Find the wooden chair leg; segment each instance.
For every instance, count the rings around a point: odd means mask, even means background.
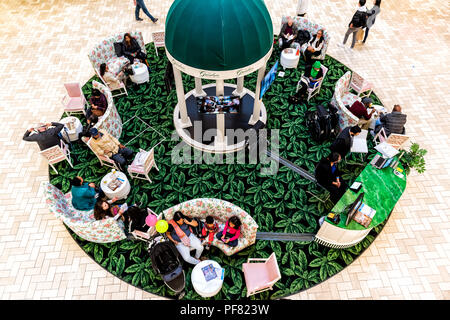
[[[49,163],[50,165],[56,173],[57,174],[59,174],[55,167],[54,167],[52,163]]]

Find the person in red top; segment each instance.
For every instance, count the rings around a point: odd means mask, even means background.
[[[222,241],[228,245],[232,247],[236,247],[238,244],[238,239],[240,235],[240,230],[241,222],[237,216],[232,216],[227,221],[224,229],[216,234],[217,239]]]
[[[205,220],[205,223],[201,231],[201,235],[200,239],[204,239],[207,238],[208,243],[205,248],[208,251],[214,239],[214,235],[218,232],[219,228],[217,223],[212,216],[207,216]]]
[[[356,101],[353,104],[349,109],[350,112],[360,119],[361,120],[357,123],[363,129],[368,129],[370,125],[371,119],[372,116],[375,111],[375,109],[374,109],[369,113],[367,112],[367,108],[370,108],[372,104],[372,99],[367,97],[366,97],[362,99],[362,102]]]

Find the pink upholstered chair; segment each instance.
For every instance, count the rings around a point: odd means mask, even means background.
[[[272,253],[269,258],[265,259],[261,258],[249,258],[247,262],[242,265],[244,275],[247,289],[247,297],[251,295],[259,293],[267,290],[271,290],[273,286],[277,281],[281,279],[281,275],[276,258],[275,253]],[[257,263],[251,263],[251,261],[264,261]]]
[[[146,179],[151,183],[152,182],[148,175],[148,174],[152,167],[155,167],[159,172],[159,170],[154,159],[154,147],[148,152],[141,149],[139,153],[136,156],[132,163],[128,167],[128,173],[130,174],[131,178]]]
[[[165,47],[165,33],[164,31],[161,31],[157,32],[153,32],[152,34],[152,38],[157,56],[158,56],[158,47]]]
[[[70,114],[78,114],[80,113],[85,114],[85,105],[87,105],[87,102],[83,93],[81,87],[79,83],[65,83],[64,86],[68,94],[62,99],[62,103],[64,107],[64,111],[66,115],[70,116]]]
[[[121,171],[120,170],[114,160],[105,155],[100,155],[94,152],[95,151],[91,148],[90,143],[92,138],[88,138],[90,139],[86,142],[87,141],[83,140],[88,146],[92,152],[96,155],[100,162],[101,166],[105,165],[112,168],[116,169],[117,171]],[[86,137],[85,139],[87,139]]]
[[[350,88],[356,91],[358,97],[362,97],[361,98],[370,96],[372,92],[372,85],[371,83],[367,81],[358,74],[356,72],[352,72],[352,76],[350,84]]]
[[[40,153],[43,157],[47,159],[48,162],[55,172],[58,174],[58,172],[54,166],[57,163],[65,160],[69,162],[70,166],[73,168],[71,161],[70,155],[70,151],[67,145],[61,140],[61,144],[60,145],[56,145],[47,149],[40,151]]]

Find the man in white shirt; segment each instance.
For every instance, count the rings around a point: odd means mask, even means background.
[[[301,17],[304,17],[308,8],[309,2],[309,0],[299,0],[297,6],[297,15]]]

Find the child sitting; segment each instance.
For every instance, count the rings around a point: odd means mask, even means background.
[[[233,216],[228,219],[228,220],[225,225],[225,228],[221,231],[216,234],[216,239],[221,240],[228,245],[232,247],[236,247],[238,244],[238,239],[240,235],[240,230],[241,222],[237,216]]]
[[[206,250],[209,250],[212,242],[214,239],[214,234],[218,232],[219,229],[217,224],[212,216],[207,216],[205,222],[205,223],[201,231],[201,235],[200,238],[203,239],[207,238],[208,243],[205,247]]]

